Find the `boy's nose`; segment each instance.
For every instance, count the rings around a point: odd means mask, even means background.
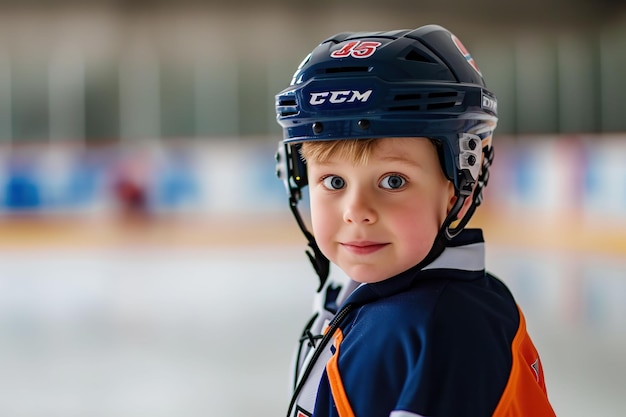
[[[362,224],[371,224],[377,222],[377,216],[376,212],[366,197],[359,193],[352,193],[354,195],[348,196],[345,207],[343,217],[344,222],[349,223]]]

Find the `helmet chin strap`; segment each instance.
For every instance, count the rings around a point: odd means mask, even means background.
[[[319,278],[319,285],[317,291],[319,292],[323,287],[328,278],[330,269],[330,262],[323,254],[319,248],[313,235],[306,227],[304,223],[297,207],[297,198],[292,195],[289,199],[290,204],[290,208],[300,229],[306,238],[307,239],[310,250],[305,251],[313,267]]]
[[[474,209],[471,208],[455,228],[450,227],[453,222],[457,220],[458,213],[459,213],[469,195],[459,195],[455,203],[442,224],[427,255],[416,265],[412,269],[420,270],[430,264],[438,257],[439,257],[447,245],[447,243],[461,232],[469,220],[475,208],[475,204],[471,204]]]
[[[466,195],[459,195],[455,203],[443,223],[439,233],[444,235],[447,240],[450,240],[457,236],[465,227],[474,213],[476,206],[475,202],[471,202],[473,203],[463,217],[455,227],[452,227],[452,223],[458,219],[458,215],[462,208],[466,200],[470,196]]]

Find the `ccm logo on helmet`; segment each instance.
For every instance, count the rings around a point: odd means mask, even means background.
[[[497,112],[497,100],[484,94],[482,96],[482,108],[492,111],[495,113]]]
[[[368,101],[373,90],[370,89],[363,92],[356,90],[348,90],[330,91],[310,93],[310,99],[309,103],[312,105],[320,105],[328,102],[334,104],[349,103],[360,102],[364,103]]]

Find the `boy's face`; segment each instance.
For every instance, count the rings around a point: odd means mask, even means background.
[[[429,252],[439,229],[454,200],[454,189],[452,184],[444,177],[434,145],[427,138],[386,138],[378,141],[366,164],[356,164],[333,155],[326,161],[307,160],[313,233],[322,252],[356,282],[377,282],[391,277],[419,263]]]

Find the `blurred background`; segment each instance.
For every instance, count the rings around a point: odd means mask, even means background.
[[[307,245],[289,214],[285,190],[274,176],[274,152],[282,134],[275,120],[273,96],[287,85],[299,61],[322,40],[341,31],[408,29],[435,22],[453,31],[468,47],[499,100],[500,120],[494,141],[496,154],[485,202],[472,223],[486,230],[488,267],[510,286],[527,316],[529,330],[542,356],[549,394],[558,416],[626,416],[626,162],[626,5],[620,0],[434,1],[323,0],[309,3],[268,0],[263,2],[71,0],[41,2],[0,0],[0,416],[274,416],[286,413],[291,349],[310,311],[316,278],[303,252]]]

